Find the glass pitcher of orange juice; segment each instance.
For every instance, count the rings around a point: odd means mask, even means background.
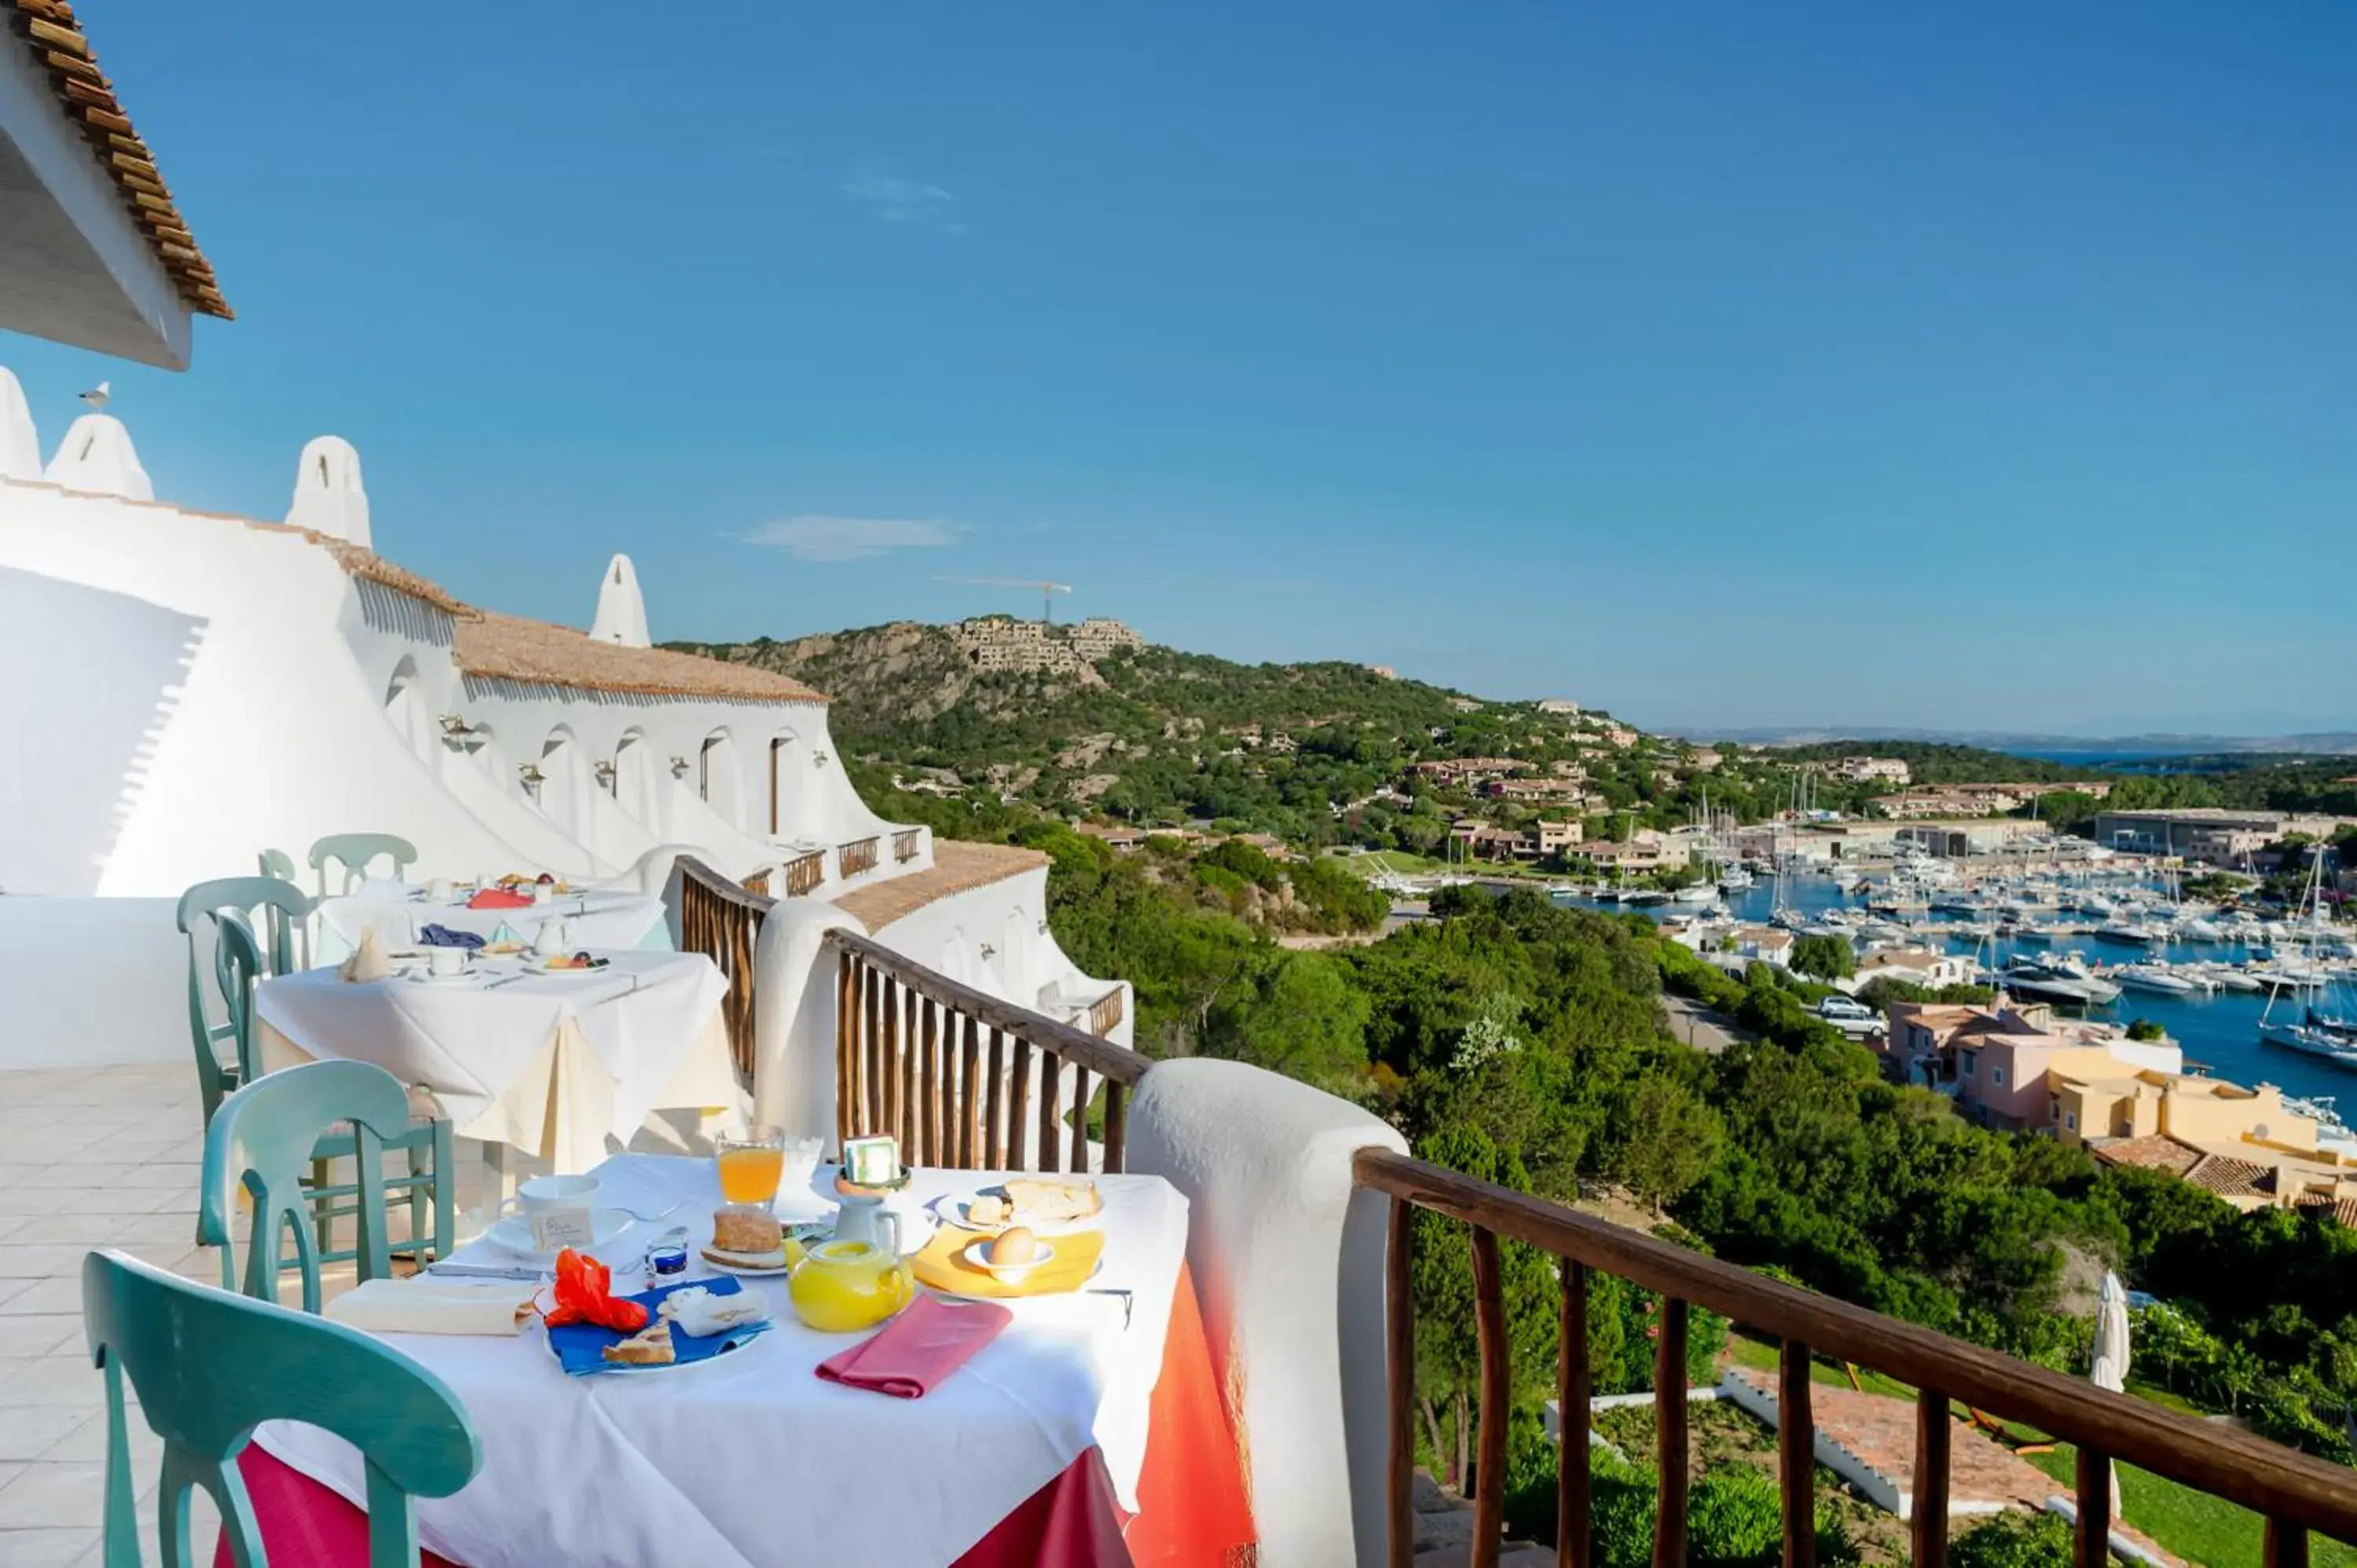
[[[775,1203],[783,1173],[785,1139],[781,1128],[754,1123],[737,1133],[721,1133],[716,1137],[717,1176],[724,1201],[731,1205],[767,1206]]]

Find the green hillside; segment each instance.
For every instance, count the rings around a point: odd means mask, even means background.
[[[1333,840],[1338,809],[1350,809],[1397,780],[1404,763],[1448,757],[1507,756],[1538,764],[1575,755],[1603,717],[1543,714],[1531,703],[1497,703],[1349,663],[1245,664],[1158,646],[1117,651],[1077,673],[979,671],[946,628],[899,623],[786,641],[667,646],[790,674],[829,694],[837,747],[903,784],[996,792],[1065,816],[1084,811],[1135,824],[1209,820],[1312,843]],[[1434,812],[1427,842],[1437,842],[1446,819]]]

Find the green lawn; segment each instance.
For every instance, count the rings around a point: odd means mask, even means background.
[[[2118,1466],[2125,1520],[2174,1555],[2207,1568],[2261,1568],[2263,1523],[2256,1514],[2158,1476],[2125,1465]],[[1729,1359],[1741,1367],[1773,1371],[1779,1363],[1776,1345],[1738,1331],[1729,1335]],[[2066,1443],[2047,1453],[2023,1455],[2024,1458],[2057,1480],[2059,1494],[2071,1497],[2075,1489],[2075,1449]],[[2357,1568],[2357,1549],[2319,1537],[2310,1538],[2313,1568]],[[2200,1417],[2203,1412],[2173,1392],[2131,1380],[2130,1391],[2180,1413]],[[1860,1382],[1867,1391],[1912,1401],[1915,1389],[1861,1368]],[[1813,1382],[1848,1387],[1848,1380],[1838,1366],[1817,1360],[1813,1366]],[[2006,1423],[2018,1438],[2035,1439],[2043,1436],[2018,1423]],[[1966,1414],[1959,1404],[1952,1407],[1961,1419]]]
[[[2126,1520],[2170,1552],[2191,1563],[2215,1568],[2262,1568],[2263,1523],[2256,1514],[2134,1466],[2118,1466],[2122,1509]],[[2025,1455],[2031,1463],[2058,1479],[2058,1490],[2068,1496],[2075,1486],[2075,1449],[2067,1443],[2046,1454]],[[2310,1562],[2317,1568],[2357,1568],[2357,1549],[2312,1535]]]

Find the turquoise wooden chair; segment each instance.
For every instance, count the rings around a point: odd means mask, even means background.
[[[184,894],[179,910],[182,929],[190,933],[189,1007],[209,1137],[221,1107],[242,1088],[264,1080],[255,1039],[254,987],[264,969],[262,949],[242,909],[248,899],[279,911],[311,909],[311,899],[291,886],[258,876],[201,884]],[[434,1257],[448,1256],[453,1243],[452,1184],[456,1181],[450,1122],[443,1117],[413,1122],[405,1109],[401,1119],[377,1129],[383,1145],[405,1155],[406,1174],[384,1179],[386,1187],[409,1203],[411,1240],[401,1249],[421,1263],[429,1246]],[[336,1223],[362,1217],[362,1182],[334,1182],[333,1162],[361,1155],[355,1134],[330,1116],[316,1127],[307,1191],[316,1232],[315,1264],[357,1260],[360,1251],[333,1245]],[[292,967],[292,941],[282,929],[273,935],[269,972],[285,973]],[[213,939],[210,962],[200,962],[197,933],[209,926]],[[208,993],[225,1021],[210,1025]],[[198,1243],[213,1245],[200,1215]],[[225,1041],[231,1048],[226,1062],[218,1048]],[[381,1170],[381,1164],[369,1162],[364,1175]]]
[[[292,884],[297,883],[297,872],[292,858],[283,851],[274,848],[265,848],[259,852],[258,859],[262,874]]]
[[[414,1498],[449,1497],[481,1468],[481,1442],[462,1403],[443,1381],[407,1357],[353,1329],[278,1306],[207,1289],[113,1251],[90,1252],[82,1269],[83,1317],[91,1359],[103,1373],[109,1426],[103,1509],[102,1568],[141,1568],[135,1479],[129,1452],[126,1375],[146,1423],[164,1440],[156,1515],[164,1568],[196,1568],[188,1509],[192,1487],[203,1486],[218,1508],[237,1568],[267,1568],[267,1558],[236,1460],[264,1421],[288,1420],[323,1428],[350,1443],[364,1457],[371,1568],[415,1568],[420,1560]]]
[[[332,860],[343,866],[342,892],[349,893],[364,878],[369,865],[380,856],[390,858],[396,877],[418,859],[416,849],[407,840],[387,833],[357,832],[325,836],[313,843],[308,854],[308,863],[318,877],[319,897],[328,897],[327,865]]]
[[[432,1244],[436,1257],[449,1254],[452,1221],[450,1132],[447,1119],[413,1128],[407,1091],[393,1075],[369,1062],[323,1059],[282,1069],[250,1083],[227,1098],[208,1130],[200,1188],[198,1241],[221,1250],[222,1287],[275,1302],[279,1277],[289,1265],[299,1270],[304,1310],[319,1311],[321,1262],[354,1259],[361,1280],[391,1276],[387,1189],[407,1189],[413,1237],[422,1262],[425,1198],[433,1198]],[[302,1178],[307,1161],[317,1173],[322,1149],[332,1144],[356,1162],[355,1182],[324,1191],[353,1199],[331,1208],[334,1217],[355,1216],[356,1243],[350,1252],[329,1252],[328,1229],[316,1223],[321,1187]],[[387,1179],[382,1169],[387,1149],[408,1149],[415,1165],[420,1133],[432,1157],[432,1171]],[[231,1225],[240,1190],[252,1199],[253,1222],[241,1281]],[[292,1230],[296,1258],[288,1264],[284,1243]]]
[[[222,1096],[259,1072],[252,1053],[250,1021],[242,1016],[265,954],[270,974],[291,973],[307,959],[307,922],[315,901],[290,882],[268,876],[215,879],[191,886],[179,899],[175,920],[188,942],[188,988],[190,1023],[205,1118],[208,1125]],[[216,1025],[205,1002],[212,995],[225,1021]],[[224,1042],[232,1044],[236,1054],[225,1063],[219,1049]],[[264,930],[258,940],[253,916],[262,916]],[[231,930],[241,934],[242,941],[223,935]]]

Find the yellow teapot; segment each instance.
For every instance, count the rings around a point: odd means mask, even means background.
[[[845,1333],[867,1329],[893,1316],[910,1300],[915,1284],[908,1268],[896,1252],[868,1240],[835,1239],[813,1245],[791,1269],[787,1292],[799,1317],[807,1326],[821,1332]]]

